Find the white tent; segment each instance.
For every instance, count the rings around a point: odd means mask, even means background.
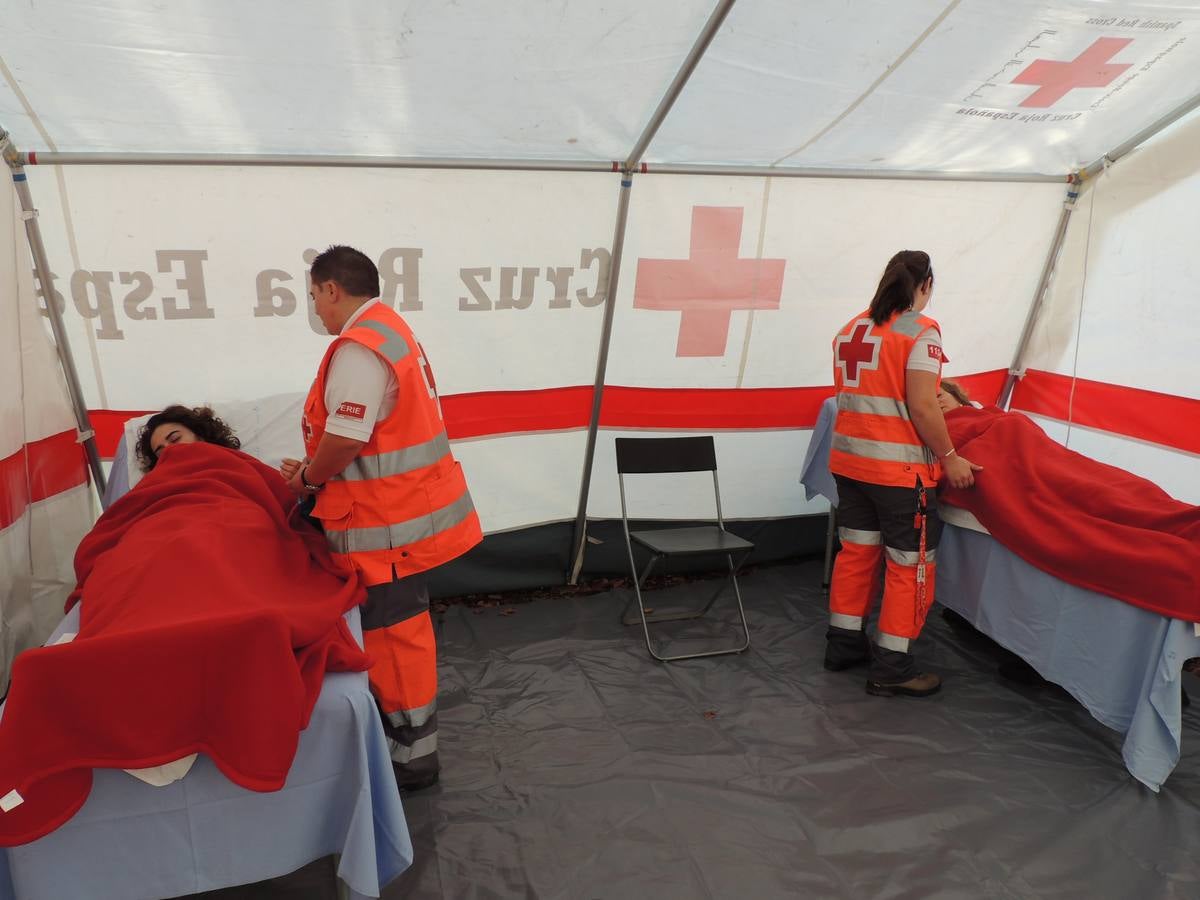
[[[1200,11],[1184,3],[942,0],[785,3],[780,0],[576,3],[522,0],[501,5],[398,2],[102,3],[45,0],[8,9],[0,49],[0,122],[13,136],[15,173],[28,173],[62,318],[101,455],[109,455],[125,418],[173,402],[236,401],[305,390],[328,338],[306,307],[306,262],[330,242],[355,244],[380,261],[386,300],[405,313],[431,356],[450,429],[490,539],[470,580],[483,587],[577,574],[588,545],[582,525],[618,515],[612,438],[631,431],[716,430],[727,516],[764,522],[824,513],[805,499],[796,477],[820,400],[830,392],[829,339],[867,301],[886,258],[904,246],[930,250],[937,275],[935,306],[954,374],[989,400],[1020,374],[1012,400],[1072,447],[1152,478],[1183,500],[1200,503],[1200,396],[1194,285],[1200,123],[1186,117],[1200,95]],[[85,514],[74,508],[41,536],[0,520],[0,547],[15,562],[0,575],[5,648],[40,636],[25,625],[30,570],[62,580]],[[34,418],[69,405],[10,389],[5,379],[0,455],[8,458],[66,425]],[[5,330],[17,318],[12,285],[30,281],[25,235],[4,231]],[[35,366],[40,350],[24,329],[20,353],[6,330],[4,372]],[[665,495],[636,513],[667,515]],[[706,514],[671,504],[670,515]]]

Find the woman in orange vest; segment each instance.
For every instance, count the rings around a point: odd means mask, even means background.
[[[934,597],[937,546],[941,528],[934,489],[942,476],[956,487],[970,487],[980,467],[959,456],[951,443],[937,398],[943,355],[938,324],[922,312],[931,298],[934,280],[930,257],[926,252],[904,250],[890,259],[869,307],[840,330],[833,343],[835,388],[838,407],[830,454],[830,469],[837,483],[839,502],[836,512],[842,549],[835,562],[830,595],[831,612],[824,666],[834,672],[869,663],[867,693],[884,696],[929,696],[941,688],[938,675],[919,671],[909,649],[919,635]],[[876,639],[869,641],[864,624],[879,588],[880,568],[886,553],[886,572]]]

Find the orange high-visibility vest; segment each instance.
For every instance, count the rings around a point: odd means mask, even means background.
[[[375,426],[370,439],[343,472],[331,478],[317,495],[313,514],[322,521],[333,556],[360,572],[366,585],[386,583],[393,579],[430,570],[466,552],[482,540],[481,527],[460,465],[452,456],[434,385],[424,354],[408,325],[392,309],[381,303],[372,306],[330,343],[306,401],[303,426],[307,455],[313,458],[326,426],[325,386],[329,364],[338,345],[351,340],[371,349],[390,365],[399,387],[396,408]]]
[[[914,487],[918,475],[926,487],[934,486],[941,475],[941,466],[916,432],[905,401],[907,360],[917,339],[928,330],[941,331],[933,319],[911,310],[897,314],[882,326],[875,324],[867,311],[854,318],[838,334],[833,343],[835,384],[838,407],[833,433],[830,456],[830,471],[856,480],[880,485]]]

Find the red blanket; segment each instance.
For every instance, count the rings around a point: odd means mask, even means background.
[[[947,414],[946,420],[954,446],[962,456],[984,467],[972,489],[956,490],[944,485],[938,499],[971,511],[998,541],[1031,564],[1068,582],[1171,617],[1200,622],[1200,508],[1175,500],[1150,481],[1076,453],[1054,441],[1026,416],[995,409],[959,408]]]
[[[80,631],[74,642],[26,651],[15,660],[11,691],[0,724],[0,805],[13,788],[25,802],[0,815],[0,846],[29,842],[57,828],[82,806],[91,789],[93,767],[138,768],[160,765],[196,752],[208,754],[231,781],[256,791],[281,789],[327,671],[361,671],[369,665],[341,616],[365,597],[360,584],[339,570],[327,553],[324,538],[301,520],[288,518],[296,503],[278,473],[245,454],[205,443],[168,448],[155,470],[102,516],[78,548],[75,563],[78,585],[67,606],[82,598]]]

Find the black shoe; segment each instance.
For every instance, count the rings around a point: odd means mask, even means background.
[[[397,783],[398,790],[402,794],[412,794],[426,789],[439,783],[439,773],[435,772],[430,775],[416,779],[405,780],[401,772],[396,771]]]
[[[877,696],[900,696],[923,697],[931,696],[939,691],[941,687],[941,679],[938,675],[930,673],[919,673],[904,681],[896,683],[873,680],[868,680],[866,684],[866,693]]]

